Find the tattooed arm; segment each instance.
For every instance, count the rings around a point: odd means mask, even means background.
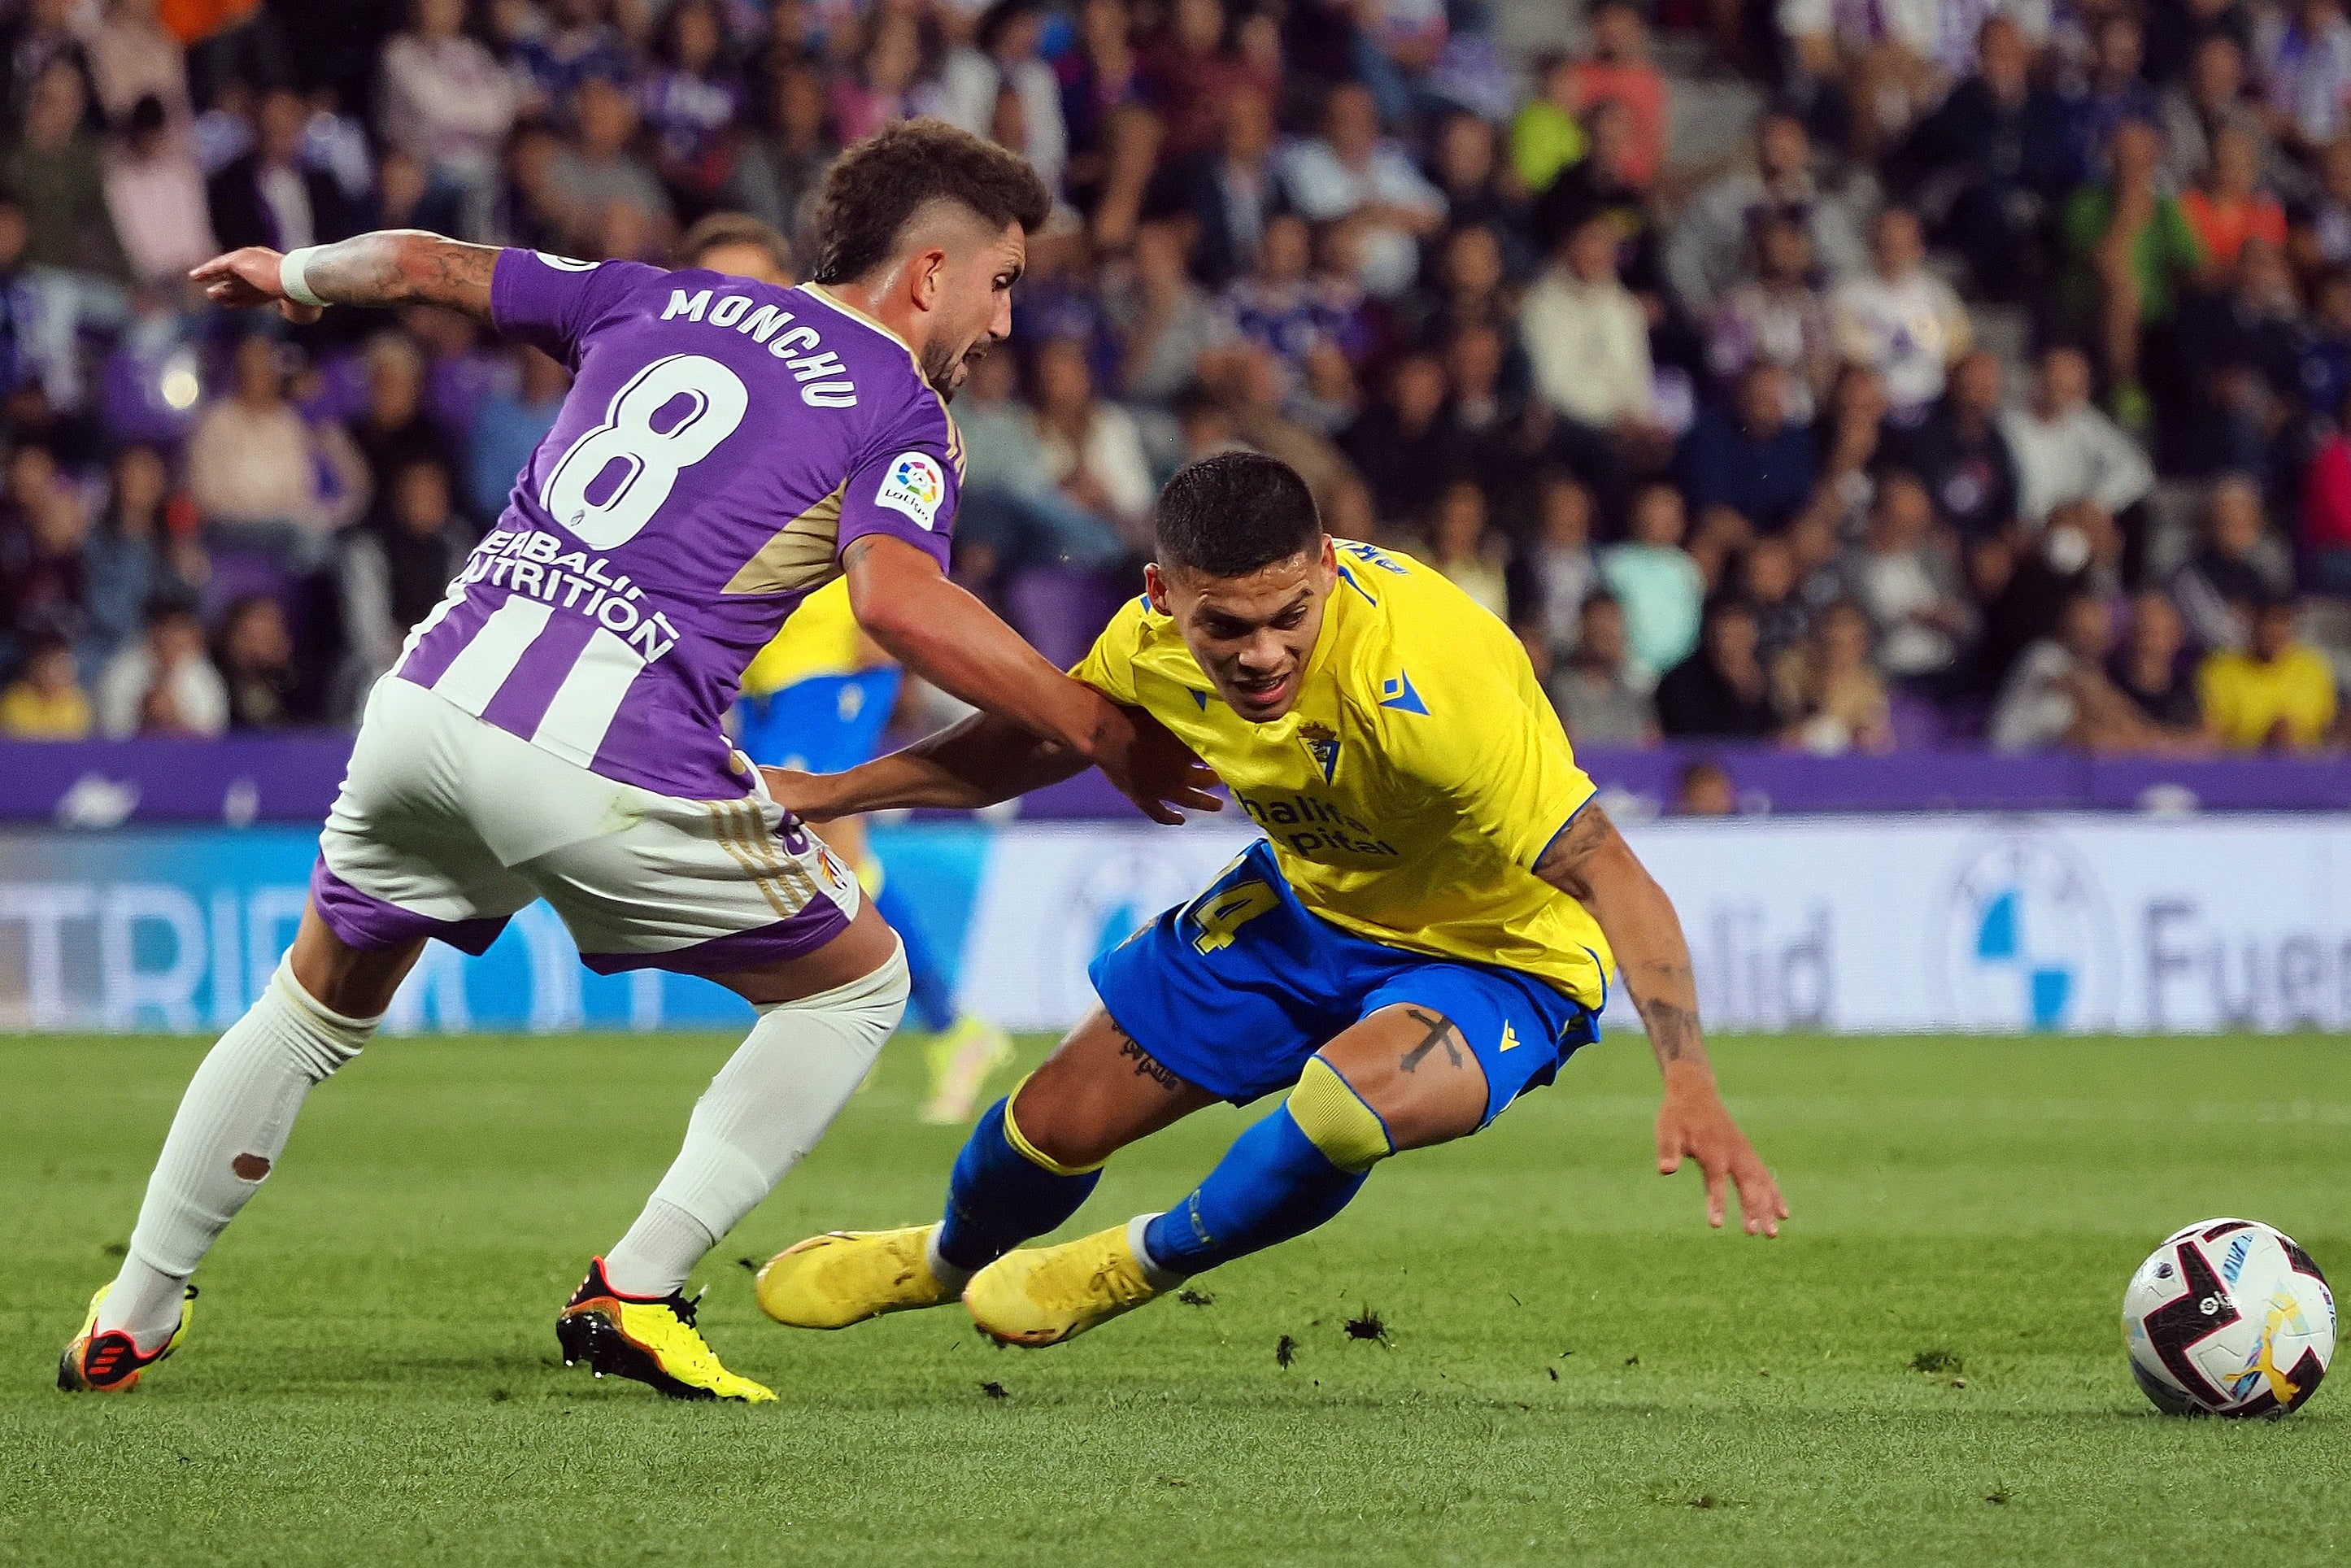
[[[329,304],[377,307],[415,303],[444,306],[486,322],[490,319],[490,287],[498,248],[460,243],[418,230],[377,231],[310,249],[302,278],[312,293]],[[291,321],[315,321],[319,311],[287,297],[281,279],[281,254],[256,246],[230,253],[197,267],[190,275],[215,303],[234,308],[253,308],[276,302]]]
[[[1726,1185],[1736,1184],[1748,1232],[1775,1235],[1788,1210],[1775,1182],[1721,1102],[1702,1038],[1689,952],[1672,903],[1595,802],[1587,804],[1547,847],[1534,866],[1535,874],[1582,904],[1596,920],[1614,951],[1624,981],[1646,1026],[1666,1084],[1656,1128],[1660,1173],[1672,1174],[1686,1155],[1698,1160],[1706,1177],[1708,1222],[1719,1227],[1726,1216]]]

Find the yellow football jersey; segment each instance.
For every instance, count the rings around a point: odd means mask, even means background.
[[[1217,697],[1171,621],[1138,598],[1122,610],[1073,674],[1117,702],[1144,707],[1208,762],[1270,841],[1285,876],[1308,909],[1350,932],[1407,950],[1494,964],[1541,977],[1587,1006],[1600,1006],[1613,959],[1597,923],[1579,904],[1531,873],[1536,858],[1594,791],[1513,632],[1432,569],[1395,552],[1341,540],[1341,573],[1291,712],[1270,725],[1247,722]]]
[[[746,671],[740,686],[745,696],[766,696],[802,680],[820,675],[847,674],[865,666],[861,654],[861,632],[852,609],[846,578],[827,584],[799,603],[774,638],[757,654]]]

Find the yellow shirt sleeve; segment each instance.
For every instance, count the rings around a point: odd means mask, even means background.
[[[826,585],[799,604],[775,637],[756,655],[743,675],[741,688],[747,696],[765,696],[808,678],[854,673],[861,665],[861,636],[844,577]]]
[[[1467,613],[1411,640],[1402,658],[1426,715],[1384,703],[1377,710],[1385,749],[1395,766],[1419,786],[1442,795],[1469,825],[1511,862],[1530,870],[1562,828],[1593,798],[1596,787],[1576,762],[1563,727],[1536,679],[1522,645],[1499,622],[1464,601]]]
[[[1139,595],[1121,608],[1087,654],[1071,673],[1073,678],[1101,692],[1113,702],[1128,706],[1142,706],[1136,690],[1135,658],[1148,637],[1146,616],[1150,613],[1146,601]]]

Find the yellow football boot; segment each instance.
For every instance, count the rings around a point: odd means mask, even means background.
[[[949,1029],[925,1041],[925,1058],[931,1082],[930,1096],[917,1112],[918,1120],[926,1124],[960,1124],[969,1121],[987,1080],[1012,1062],[1016,1054],[1012,1038],[998,1026],[968,1013]]]
[[[871,1232],[833,1232],[807,1239],[772,1258],[756,1275],[756,1294],[760,1308],[774,1321],[792,1327],[836,1329],[891,1312],[938,1305],[956,1300],[956,1292],[938,1282],[926,1263],[926,1246],[935,1224]]]
[[[95,1331],[100,1306],[111,1289],[111,1282],[94,1292],[80,1329],[63,1352],[58,1367],[57,1386],[67,1392],[127,1393],[136,1386],[145,1370],[171,1355],[185,1339],[193,1316],[196,1288],[187,1286],[178,1324],[162,1348],[151,1354],[141,1352],[130,1334],[122,1330]]]
[[[611,1286],[600,1257],[557,1320],[556,1327],[566,1366],[587,1361],[598,1377],[610,1374],[642,1382],[668,1396],[684,1399],[737,1399],[750,1403],[773,1401],[777,1396],[769,1388],[726,1370],[695,1326],[695,1304],[679,1293],[658,1299],[621,1294]]]
[[[1037,1348],[1061,1343],[1158,1297],[1163,1290],[1149,1281],[1129,1239],[1129,1227],[1123,1224],[1076,1240],[1043,1248],[1016,1249],[977,1273],[964,1291],[964,1301],[980,1331],[1004,1343]]]

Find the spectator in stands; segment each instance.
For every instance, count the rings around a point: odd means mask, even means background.
[[[1532,67],[1533,95],[1519,108],[1511,120],[1509,139],[1510,164],[1520,188],[1538,197],[1588,154],[1588,141],[1582,123],[1583,107],[1576,90],[1576,58],[1563,51],[1539,56]]]
[[[656,23],[651,69],[638,86],[640,112],[656,168],[676,212],[690,223],[730,203],[738,185],[737,126],[747,97],[729,44],[725,18],[716,0],[674,0]]]
[[[1601,569],[1610,592],[1624,607],[1632,660],[1651,682],[1688,657],[1698,642],[1704,580],[1696,561],[1680,547],[1687,526],[1683,500],[1673,486],[1658,483],[1644,486],[1633,506],[1630,538],[1602,551]]]
[[[1223,343],[1229,329],[1216,302],[1190,276],[1186,268],[1186,229],[1181,222],[1163,219],[1141,224],[1126,262],[1113,267],[1104,285],[1104,309],[1123,349],[1118,382],[1125,397],[1134,402],[1165,406],[1192,381],[1202,357]]]
[[[2351,262],[2351,137],[2335,139],[2314,152],[2316,188],[2288,207],[2289,241],[2298,267],[2306,271]]]
[[[1510,619],[1504,546],[1489,537],[1487,497],[1473,482],[1458,479],[1444,488],[1431,511],[1423,535],[1426,561],[1470,599],[1507,623]]]
[[[453,474],[458,466],[455,444],[426,414],[423,404],[425,365],[413,339],[397,330],[380,333],[367,342],[365,352],[367,402],[350,428],[350,438],[365,463],[371,495],[388,490],[393,473],[412,461],[434,462]]]
[[[1934,500],[1937,516],[1969,547],[2003,536],[2015,523],[2020,497],[2016,463],[1998,423],[2004,370],[1998,355],[1976,349],[1955,364],[1944,399],[1920,424],[1894,441],[1899,457],[1917,473]]]
[[[2193,641],[2201,648],[2240,650],[2244,648],[2252,609],[2282,596],[2289,586],[2284,562],[2265,549],[2265,520],[2259,486],[2243,474],[2225,474],[2213,483],[2207,497],[2203,541],[2170,583],[2170,591]]]
[[[1409,289],[1416,271],[1419,242],[1440,227],[1446,216],[1444,199],[1399,147],[1381,137],[1377,108],[1369,89],[1358,83],[1343,82],[1331,89],[1324,105],[1322,137],[1300,141],[1288,149],[1280,162],[1280,183],[1293,206],[1317,224],[1346,221],[1355,232],[1358,282],[1376,298],[1394,298]]]
[[[365,526],[347,534],[337,561],[337,595],[347,643],[344,665],[335,683],[334,712],[353,718],[375,680],[391,668],[408,632],[434,608],[463,568],[478,535],[454,510],[448,472],[429,459],[418,459],[396,469]]]
[[[110,491],[106,508],[87,542],[88,580],[84,594],[93,660],[102,662],[140,634],[145,606],[159,595],[186,597],[205,569],[202,553],[191,541],[173,538],[166,511],[171,494],[168,470],[161,454],[150,445],[131,445],[118,454],[112,465]]]
[[[2171,600],[2159,590],[2147,589],[2132,596],[2125,639],[2107,662],[2107,676],[2147,722],[2165,733],[2175,747],[2186,750],[2205,743],[2201,708],[2193,675],[2193,661],[2189,658],[2185,625]]]
[[[479,41],[464,35],[465,0],[414,0],[411,30],[395,35],[383,48],[377,121],[384,141],[413,161],[459,211],[465,237],[486,238],[502,144],[515,120],[520,95],[514,78]]]
[[[150,605],[142,638],[110,659],[97,685],[96,706],[99,731],[111,739],[140,735],[206,738],[220,736],[228,726],[229,711],[226,689],[206,653],[204,626],[192,602],[165,598]]]
[[[20,206],[28,229],[23,255],[27,263],[128,281],[132,275],[108,207],[100,149],[84,125],[89,105],[84,75],[76,59],[58,55],[31,78],[16,141],[0,156],[0,180]]]
[[[1872,228],[1872,269],[1848,277],[1830,297],[1829,307],[1836,344],[1844,360],[1875,369],[1884,382],[1895,422],[1902,426],[1915,425],[1943,392],[1949,365],[1968,350],[1971,329],[1966,310],[1949,285],[1924,267],[1925,249],[1917,214],[1898,206],[1880,212]]]
[[[2086,69],[2067,85],[2064,100],[2069,146],[2074,168],[2085,172],[2104,169],[2113,153],[2116,133],[2124,123],[2136,120],[2153,128],[2161,110],[2152,85],[2143,77],[2144,34],[2137,18],[2127,11],[2114,11],[2085,18],[2091,38]]]
[[[1775,669],[1810,631],[1816,608],[1802,591],[1796,551],[1786,536],[1756,538],[1738,553],[1734,592],[1754,610],[1758,623],[1758,656],[1768,669]],[[1823,597],[1829,601],[1839,584],[1827,583]]]
[[[1269,110],[1280,86],[1279,75],[1229,45],[1228,11],[1221,0],[1177,0],[1167,9],[1165,25],[1145,55],[1145,91],[1164,122],[1166,152],[1178,158],[1205,149],[1216,140],[1226,105],[1241,96],[1255,96]]]
[[[1686,309],[1702,319],[1740,275],[1759,215],[1768,210],[1800,214],[1810,235],[1814,259],[1833,283],[1860,269],[1866,258],[1855,222],[1844,201],[1821,190],[1812,174],[1810,139],[1802,121],[1790,112],[1775,109],[1762,114],[1756,130],[1756,172],[1727,174],[1699,192],[1677,219],[1665,251],[1665,268],[1675,293]]]
[[[2073,178],[2062,107],[2053,93],[2032,80],[2032,47],[2012,16],[1997,13],[1985,20],[1979,34],[1977,71],[1956,86],[1942,103],[1916,128],[1894,162],[1895,172],[1929,221],[1934,238],[1964,256],[1975,287],[2002,300],[2022,298],[2043,272],[2040,230],[2048,204],[2062,195]]]
[[[206,187],[213,229],[221,246],[232,249],[258,245],[284,251],[347,238],[360,228],[360,220],[331,175],[306,165],[302,157],[303,136],[310,117],[308,105],[292,89],[279,87],[264,94],[258,106],[254,147],[213,175]]]
[[[273,596],[251,593],[233,601],[222,613],[212,655],[227,696],[229,727],[237,730],[283,729],[297,722],[300,677],[295,664],[293,641],[281,607]]]
[[[1734,781],[1724,765],[1712,758],[1697,758],[1687,763],[1676,773],[1675,796],[1668,809],[1670,815],[1687,817],[1725,817],[1738,814],[1739,803]]]
[[[1758,218],[1754,241],[1754,272],[1728,289],[1710,319],[1708,347],[1708,367],[1726,387],[1735,385],[1750,365],[1766,361],[1786,371],[1784,421],[1792,425],[1809,425],[1829,391],[1838,360],[1826,304],[1814,286],[1811,239],[1802,221],[1788,213],[1766,212]]]
[[[1839,91],[1849,120],[1853,152],[1858,161],[1874,162],[1879,147],[1904,132],[1916,114],[1940,98],[1943,8],[1936,5],[1837,5],[1831,0],[1785,0],[1777,9],[1777,22],[1787,41],[1792,65],[1813,91]]]
[[[1507,285],[1504,246],[1496,230],[1479,224],[1454,227],[1435,247],[1421,287],[1400,304],[1399,312],[1408,341],[1442,341],[1471,328],[1494,328],[1508,331],[1513,329],[1518,313]]]
[[[1071,338],[1053,338],[1035,350],[1033,403],[1044,479],[1058,486],[1062,496],[1119,535],[1133,549],[1148,553],[1150,512],[1155,490],[1134,416],[1116,403],[1098,401],[1083,344]]]
[[[1570,473],[1547,468],[1537,481],[1537,531],[1517,563],[1528,584],[1522,591],[1554,666],[1569,659],[1583,638],[1581,617],[1587,602],[1601,588],[1600,566],[1591,540],[1593,508],[1589,490]]]
[[[2054,632],[2026,648],[2011,671],[1991,716],[1988,737],[1994,749],[2010,753],[2064,747],[2102,754],[2169,749],[2175,738],[2144,715],[2137,704],[2106,675],[2105,664],[2112,635],[2112,616],[2105,600],[2093,593],[2077,593],[2064,602]]]
[[[1040,55],[1047,17],[1041,0],[998,0],[981,14],[970,43],[949,51],[943,68],[940,117],[977,134],[988,134],[1000,94],[1008,92],[1018,99],[1023,139],[1008,143],[1026,157],[1050,191],[1061,192],[1069,154],[1069,137],[1058,77]]]
[[[1650,58],[1646,25],[1635,0],[1598,0],[1589,12],[1590,52],[1569,68],[1569,83],[1577,112],[1586,114],[1604,100],[1621,103],[1630,118],[1630,135],[1622,171],[1634,184],[1646,188],[1663,169],[1668,153],[1668,89],[1664,78]]]
[[[1273,168],[1276,125],[1271,98],[1260,91],[1238,89],[1220,106],[1217,145],[1177,165],[1175,176],[1197,234],[1196,273],[1209,287],[1219,287],[1257,265],[1267,223],[1284,201]]]
[[[61,636],[47,635],[32,643],[23,661],[21,674],[0,692],[0,737],[26,740],[68,741],[86,738],[94,727],[92,706],[78,680],[72,648]]]
[[[513,390],[493,389],[478,406],[470,432],[467,500],[473,513],[483,520],[495,519],[503,510],[518,476],[553,423],[569,383],[569,375],[560,364],[534,348],[517,346],[509,350],[517,379]]]
[[[805,218],[822,173],[841,150],[829,123],[825,82],[820,71],[808,62],[790,57],[774,67],[754,134],[741,150],[735,193],[747,211],[786,235],[796,250],[804,249]]]
[[[1876,471],[1887,449],[1886,430],[1887,405],[1881,379],[1868,367],[1847,364],[1836,374],[1824,417],[1814,423],[1815,439],[1820,449],[1819,477],[1811,500],[1793,524],[1808,532],[1824,529],[1826,548],[1833,555],[1838,539],[1859,533],[1876,491]]]
[[[2234,751],[2309,751],[2330,740],[2339,708],[2334,670],[2323,653],[2296,639],[2296,605],[2291,598],[2279,595],[2250,608],[2245,648],[2219,648],[2207,654],[2198,671],[2198,689],[2204,716],[2223,748]]]
[[[2160,187],[2161,135],[2146,119],[2129,118],[2117,124],[2111,141],[2111,176],[2102,183],[2083,184],[2067,199],[2059,223],[2070,266],[2062,290],[2063,307],[2076,328],[2096,330],[2105,357],[2116,417],[2130,429],[2146,429],[2154,411],[2140,380],[2141,334],[2168,325],[2176,311],[2179,295],[2207,263],[2204,253],[2176,197]]]
[[[2111,518],[2141,502],[2153,486],[2154,476],[2144,454],[2108,416],[2089,403],[2090,372],[2087,359],[2077,350],[2061,345],[2043,352],[2028,403],[2003,414],[1999,424],[2018,469],[2020,519],[2036,529],[2045,524],[2053,509],[2079,501],[2091,501]]]
[[[549,192],[556,203],[556,215],[574,249],[594,256],[632,254],[612,243],[619,235],[632,235],[648,254],[667,255],[674,222],[670,202],[655,172],[630,149],[640,127],[634,99],[619,80],[593,76],[577,86],[573,97],[579,122],[578,136],[557,151],[549,168]]]
[[[1370,485],[1381,521],[1390,528],[1403,528],[1426,515],[1454,474],[1453,450],[1441,419],[1447,390],[1444,367],[1433,353],[1415,350],[1397,356],[1388,371],[1384,397],[1367,410],[1339,437],[1339,446]]]
[[[1331,342],[1352,355],[1361,350],[1366,337],[1358,298],[1332,288],[1312,276],[1311,234],[1305,221],[1293,213],[1278,213],[1266,221],[1255,268],[1227,287],[1221,301],[1228,329],[1273,351],[1293,375],[1302,375],[1309,357],[1319,345]]]
[[[1604,218],[1582,224],[1563,243],[1557,260],[1528,288],[1520,314],[1520,340],[1537,391],[1567,423],[1578,454],[1607,488],[1610,471],[1621,468],[1638,472],[1662,456],[1664,436],[1655,413],[1646,314],[1618,277],[1615,233]]]
[[[1700,532],[1740,544],[1759,531],[1776,532],[1809,500],[1816,477],[1816,455],[1812,432],[1791,422],[1786,412],[1793,400],[1789,375],[1775,362],[1759,360],[1739,378],[1732,408],[1705,407],[1682,444],[1677,466],[1688,506],[1698,514]]]
[[[2204,34],[2197,42],[2184,79],[2172,85],[2163,95],[2159,122],[2166,146],[2166,168],[2174,189],[2187,190],[2213,165],[2217,140],[2223,129],[2241,131],[2252,140],[2255,177],[2265,180],[2274,172],[2279,154],[2257,111],[2247,99],[2245,57],[2241,45],[2224,32]]]
[[[253,330],[238,340],[233,360],[231,394],[207,405],[191,434],[184,456],[190,491],[200,516],[220,542],[272,550],[299,571],[324,562],[332,532],[364,504],[368,491],[365,464],[344,433],[330,423],[313,428],[286,399],[277,343],[265,332]]]
[[[1807,633],[1772,672],[1779,691],[1777,706],[1790,719],[1787,739],[1799,747],[1820,755],[1838,755],[1855,750],[1881,753],[1894,748],[1887,687],[1871,663],[1872,632],[1869,620],[1851,601],[1832,601],[1815,619]]]
[[[106,0],[99,21],[82,37],[87,62],[100,110],[110,123],[125,119],[141,98],[153,96],[162,103],[173,128],[184,133],[193,118],[184,55],[180,41],[159,22],[157,0]]]
[[[2243,241],[2226,293],[2194,293],[2182,304],[2178,323],[2179,350],[2190,395],[2182,407],[2189,427],[2177,444],[2178,455],[2195,470],[2225,465],[2265,477],[2281,439],[2296,440],[2300,434],[2288,428],[2302,390],[2301,373],[2309,335],[2302,324],[2293,276],[2276,248],[2257,235]]]
[[[1131,545],[1115,523],[1093,513],[1049,477],[1049,462],[1037,417],[1016,396],[1020,368],[1012,355],[1001,352],[986,356],[975,369],[956,407],[967,460],[956,536],[958,570],[976,579],[991,580],[1033,565],[1063,564],[1084,570],[1106,570],[1127,559]]]
[[[2262,187],[2261,148],[2251,129],[2231,120],[2220,124],[2212,133],[2210,162],[2202,179],[2187,189],[2181,200],[2183,213],[2202,246],[2210,266],[2231,267],[2247,239],[2258,238],[2274,250],[2285,246],[2286,227],[2283,205]]]
[[[1757,653],[1758,629],[1753,610],[1737,599],[1718,598],[1707,607],[1698,649],[1667,673],[1656,686],[1656,702],[1664,735],[1673,738],[1764,739],[1781,728],[1769,679]]]
[[[2339,596],[2351,596],[2351,402],[2346,402],[2334,426],[2313,456],[2303,486],[2299,549],[2306,581],[2315,591]]]
[[[1849,556],[1844,570],[1857,608],[1865,613],[1876,645],[1876,662],[1889,677],[1921,690],[1931,690],[1956,664],[1977,623],[1958,562],[1945,541],[1935,533],[1931,500],[1917,476],[1896,470],[1880,483],[1867,534]]]
[[[1580,637],[1571,655],[1555,667],[1545,687],[1576,747],[1646,747],[1656,746],[1661,734],[1646,677],[1630,658],[1624,608],[1614,597],[1603,592],[1593,595],[1579,609]]]
[[[543,12],[524,12],[527,24],[514,39],[513,54],[528,86],[520,112],[526,118],[545,118],[560,126],[572,123],[575,90],[587,80],[624,78],[631,63],[628,41],[608,17],[609,0],[548,0]]]
[[[2314,148],[2341,136],[2346,129],[2346,99],[2351,96],[2351,21],[2346,21],[2340,0],[2298,0],[2264,16],[2255,31],[2254,50],[2272,117],[2284,140]]]
[[[0,663],[8,658],[10,642],[22,648],[49,636],[66,639],[86,654],[92,628],[89,614],[89,565],[85,549],[89,531],[88,516],[71,482],[59,475],[54,455],[46,448],[30,443],[19,445],[7,458],[5,496],[0,497]]]
[[[105,159],[104,181],[109,212],[133,276],[143,284],[177,289],[188,269],[219,252],[211,228],[204,180],[188,143],[170,126],[162,99],[149,94],[131,108]]]
[[[1445,203],[1449,233],[1474,226],[1487,230],[1502,244],[1511,274],[1522,273],[1530,258],[1522,252],[1526,214],[1524,200],[1505,180],[1494,127],[1476,112],[1455,110],[1445,115],[1435,132],[1430,171],[1433,182]],[[1520,254],[1510,254],[1515,245]]]

